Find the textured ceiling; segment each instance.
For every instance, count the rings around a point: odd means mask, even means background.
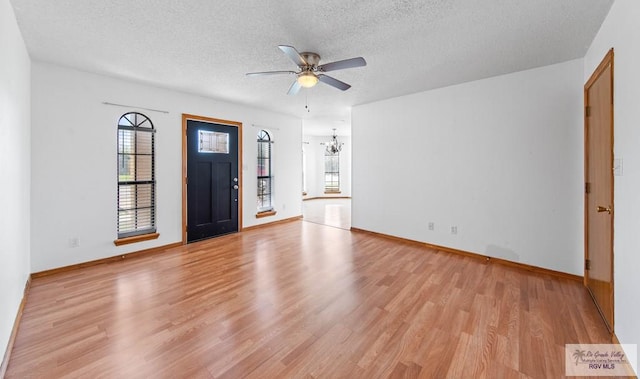
[[[198,0],[185,1],[171,0],[11,0],[31,58],[90,71],[276,111],[304,118],[311,132],[317,129],[348,128],[350,121],[350,108],[354,105],[541,66],[583,57],[614,0],[416,0],[356,1],[334,0],[312,1],[266,0],[226,1]],[[334,77],[352,85],[352,89],[342,92],[321,83],[294,96],[285,95],[294,76],[245,77],[246,72],[276,70],[296,70],[295,66],[277,47],[280,43],[295,46],[300,52],[311,51],[320,54],[323,63],[359,56],[367,60],[368,66],[329,73]]]

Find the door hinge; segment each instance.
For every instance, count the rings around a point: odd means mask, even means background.
[[[585,115],[586,117],[590,117],[591,115],[591,106],[586,106],[585,109]]]
[[[587,194],[591,193],[591,183],[587,182],[585,184],[585,193]]]
[[[590,270],[591,268],[591,261],[588,259],[586,259],[585,262],[585,270]]]
[[[188,177],[185,177],[185,185],[188,185]]]

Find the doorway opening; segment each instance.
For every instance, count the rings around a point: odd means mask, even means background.
[[[303,131],[303,143],[302,147],[303,161],[303,201],[302,212],[304,221],[350,230],[351,226],[351,129],[350,125],[344,122],[325,122],[305,120]]]

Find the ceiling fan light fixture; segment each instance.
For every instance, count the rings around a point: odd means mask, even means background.
[[[290,85],[287,95],[296,95],[302,87],[309,88],[313,87],[319,82],[335,88],[342,91],[348,90],[351,86],[348,84],[325,74],[325,72],[341,70],[350,68],[366,66],[365,58],[359,57],[336,61],[330,63],[320,64],[320,55],[313,52],[298,52],[294,47],[286,45],[279,45],[278,47],[297,67],[299,71],[274,71],[256,72],[246,73],[247,77],[284,74],[296,74],[296,80]]]
[[[318,77],[312,73],[307,71],[300,74],[299,75],[297,79],[298,84],[303,87],[306,88],[310,88],[314,86],[318,83]]]

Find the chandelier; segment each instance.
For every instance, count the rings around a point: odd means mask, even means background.
[[[345,143],[339,143],[337,139],[336,130],[336,128],[333,128],[333,133],[332,140],[326,143],[326,152],[333,155],[337,154],[341,151],[344,144]]]

